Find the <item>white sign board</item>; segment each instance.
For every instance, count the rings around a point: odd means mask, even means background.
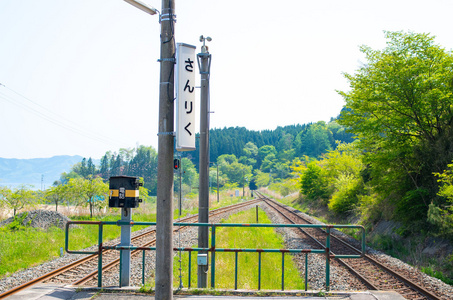
[[[176,150],[181,151],[190,151],[196,149],[195,144],[195,63],[196,65],[195,51],[196,47],[194,46],[181,43],[178,43],[176,53]]]

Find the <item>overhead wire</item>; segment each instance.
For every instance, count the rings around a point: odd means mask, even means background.
[[[118,142],[105,136],[92,131],[91,129],[89,130],[81,128],[80,125],[50,110],[38,103],[0,83],[0,87],[6,88],[8,90],[40,108],[42,111],[15,99],[5,93],[0,89],[0,98],[7,102],[23,109],[55,125],[90,139],[107,144],[113,145],[119,145]]]

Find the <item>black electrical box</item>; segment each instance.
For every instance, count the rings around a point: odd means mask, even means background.
[[[110,177],[109,190],[109,207],[137,208],[142,201],[139,197],[139,186],[144,185],[140,182],[138,177],[124,176],[116,176]]]

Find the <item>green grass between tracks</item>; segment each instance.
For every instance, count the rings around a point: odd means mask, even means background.
[[[283,238],[275,232],[273,228],[242,228],[220,227],[216,229],[216,248],[249,248],[280,249],[285,248]],[[281,261],[282,257],[280,253],[262,253],[261,280],[261,289],[266,290],[272,289],[275,290],[281,289],[281,278],[282,266]],[[239,253],[238,266],[238,289],[251,289],[253,290],[258,288],[258,253],[244,253]],[[216,252],[215,284],[215,288],[224,289],[234,289],[235,262],[235,253],[224,253]],[[304,289],[304,283],[293,261],[291,255],[285,254],[285,290],[298,289]],[[254,208],[231,216],[228,220],[223,220],[224,223],[256,223],[256,213]],[[181,260],[182,278],[183,286],[188,288],[188,253],[183,251]],[[197,252],[192,253],[191,274],[191,288],[197,288],[197,267],[196,260]],[[174,288],[179,287],[179,256],[174,259]],[[260,208],[259,213],[259,223],[271,223],[264,212]],[[209,265],[208,280],[208,287],[211,286],[210,280],[211,274]]]

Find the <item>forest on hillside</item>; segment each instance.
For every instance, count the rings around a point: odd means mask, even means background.
[[[210,130],[210,159],[213,172],[217,172],[217,164],[220,171],[220,186],[241,186],[246,182],[261,186],[268,185],[271,177],[275,183],[291,176],[292,171],[290,167],[305,157],[319,157],[328,151],[335,149],[339,143],[348,143],[352,141],[352,135],[345,132],[344,127],[333,120],[328,123],[320,122],[310,124],[279,127],[275,130],[252,131],[239,127]],[[153,147],[140,146],[136,148],[121,149],[117,152],[108,152],[101,158],[100,165],[96,166],[91,158],[85,158],[79,163],[74,166],[70,172],[62,174],[60,183],[64,184],[72,178],[79,178],[99,177],[107,182],[110,176],[124,175],[142,177],[145,185],[152,195],[156,195],[157,183],[157,152]],[[182,157],[182,167],[184,171],[183,181],[187,191],[198,186],[198,177],[199,151],[175,153],[175,157]]]

